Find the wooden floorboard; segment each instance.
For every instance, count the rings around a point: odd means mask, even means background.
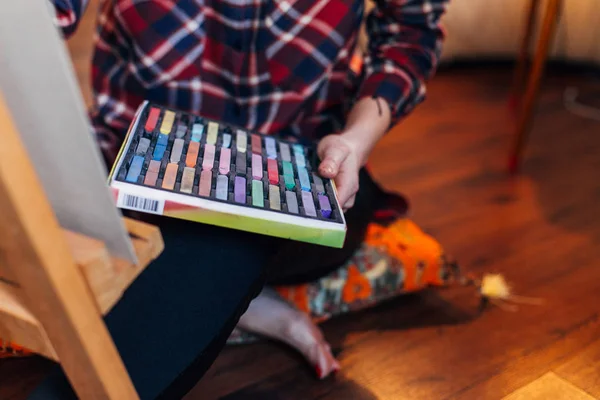
[[[189,394],[186,399],[260,400],[365,399],[415,400],[474,399],[520,399],[527,390],[540,390],[540,381],[572,389],[571,385],[600,398],[600,304],[597,299],[600,291],[600,178],[600,123],[568,113],[562,102],[564,88],[572,84],[582,89],[582,101],[600,107],[600,82],[576,75],[549,74],[544,83],[521,174],[511,178],[505,171],[514,118],[506,107],[511,71],[502,67],[441,70],[428,87],[428,100],[382,140],[369,161],[375,176],[386,187],[406,194],[411,201],[411,217],[425,230],[434,235],[465,269],[475,273],[502,272],[519,294],[544,298],[544,306],[523,306],[515,313],[492,308],[478,315],[478,300],[472,290],[461,288],[428,291],[395,299],[370,310],[329,320],[322,327],[343,367],[339,374],[324,381],[315,380],[314,373],[297,354],[280,344],[265,343],[225,349],[202,381]],[[48,367],[45,361],[35,358],[20,360],[0,360],[0,399],[21,400]],[[93,19],[89,16],[82,26],[83,32],[69,43],[86,100],[89,105],[89,42]]]

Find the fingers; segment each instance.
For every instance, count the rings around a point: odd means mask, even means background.
[[[319,167],[319,173],[326,178],[333,178],[337,176],[340,170],[341,165],[345,161],[349,154],[350,150],[343,142],[335,140],[330,140],[328,141],[322,141],[318,149],[318,154],[322,161]]]
[[[349,171],[342,170],[335,178],[335,182],[337,187],[338,198],[339,202],[342,206],[343,210],[346,211],[354,205],[356,194],[359,188],[358,175]]]

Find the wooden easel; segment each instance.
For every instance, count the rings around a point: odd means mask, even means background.
[[[80,399],[109,399],[122,400],[137,399],[138,396],[102,318],[116,303],[124,291],[147,265],[163,251],[162,236],[156,227],[127,219],[125,223],[139,260],[137,265],[111,257],[103,242],[61,228],[41,186],[4,99],[0,92],[0,129],[2,140],[0,148],[0,337],[17,343],[37,353],[60,363]]]

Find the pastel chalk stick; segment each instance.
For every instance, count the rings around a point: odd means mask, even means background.
[[[183,149],[184,144],[184,140],[182,139],[175,139],[173,145],[171,152],[170,161],[173,163],[177,163],[180,161]]]
[[[166,147],[168,143],[168,136],[163,134],[159,134],[157,140],[157,145],[165,146]]]
[[[194,184],[195,172],[195,168],[185,167],[183,171],[183,173],[181,181],[180,191],[186,193],[192,193],[193,186]]]
[[[240,176],[236,176],[235,178],[234,185],[234,198],[235,202],[239,203],[246,204],[246,180],[245,178]]]
[[[275,185],[279,184],[279,178],[277,161],[273,159],[268,159],[267,162],[267,169],[269,181],[269,183]]]
[[[298,167],[297,169],[298,171],[298,175],[302,191],[305,191],[310,192],[311,188],[309,176],[307,171],[306,168],[302,167]]]
[[[317,174],[313,173],[313,180],[317,194],[325,194],[325,190],[324,185],[322,180]]]
[[[148,170],[145,176],[144,183],[144,185],[151,186],[155,186],[158,178],[158,172],[153,172],[149,170]]]
[[[227,148],[228,148],[231,146],[231,142],[232,138],[231,134],[225,133],[224,135],[223,133],[222,147]]]
[[[262,179],[263,175],[263,169],[262,158],[260,155],[256,154],[252,154],[252,175],[253,179],[257,179],[258,180]]]
[[[137,145],[135,153],[138,155],[145,155],[147,152],[150,145],[150,139],[146,138],[141,138]]]
[[[312,193],[306,191],[302,191],[301,193],[302,201],[304,209],[306,215],[310,216],[315,217],[317,216],[314,202],[313,198]]]
[[[299,210],[297,200],[296,194],[293,192],[287,191],[285,192],[286,198],[286,202],[288,210],[288,212],[295,214],[299,214]]]
[[[219,125],[215,122],[210,122],[208,123],[207,136],[206,142],[207,144],[216,145]]]
[[[186,166],[191,168],[195,167],[197,162],[200,146],[201,145],[197,142],[190,142],[188,148],[186,158]]]
[[[231,149],[227,148],[221,148],[219,164],[219,173],[223,175],[225,175],[229,174],[230,170],[231,158]]]
[[[306,167],[306,162],[304,154],[298,154],[296,155],[295,156],[295,164],[299,167]]]
[[[178,170],[178,164],[174,163],[169,163],[167,165],[163,179],[162,188],[170,190],[173,190],[176,180],[176,178]]]
[[[277,153],[275,139],[270,137],[266,137],[265,140],[265,145],[267,156],[268,158],[277,159]]]
[[[222,200],[227,200],[228,196],[228,189],[229,179],[227,176],[223,175],[219,175],[217,178],[216,194],[216,198]]]
[[[252,180],[252,205],[255,206],[260,207],[264,207],[264,202],[263,185],[262,181],[258,180]]]
[[[293,190],[295,187],[295,182],[293,168],[291,162],[285,161],[282,162],[283,169],[284,181],[287,190]]]
[[[157,160],[158,161],[162,160],[163,157],[166,149],[166,146],[157,144],[154,149],[153,156],[153,160]]]
[[[128,182],[137,182],[138,179],[142,169],[144,162],[144,157],[137,155],[135,156],[134,156],[129,168],[126,178],[127,183]]]
[[[238,152],[245,153],[247,149],[247,133],[241,130],[237,130],[236,135],[236,147]]]
[[[298,144],[293,144],[292,146],[295,157],[296,156],[302,154],[300,155],[304,155],[304,148],[302,145]]]
[[[236,156],[236,174],[241,175],[246,175],[246,154],[238,151],[238,152]]]
[[[283,161],[290,162],[292,161],[291,157],[290,148],[288,144],[286,143],[280,143],[279,148],[280,146],[280,152],[282,160]]]
[[[160,129],[161,134],[167,135],[171,132],[175,116],[175,114],[173,111],[167,110],[164,115],[163,118]]]
[[[209,170],[203,170],[200,177],[199,190],[199,195],[210,197],[212,178],[212,172]]]
[[[149,164],[148,171],[150,172],[159,173],[161,164],[161,162],[156,160],[151,160]]]
[[[153,107],[152,106],[149,112],[147,120],[146,119],[145,130],[148,132],[152,132],[155,128],[161,113],[160,109]]]
[[[256,134],[252,134],[251,137],[251,144],[252,152],[256,154],[262,154],[262,142],[260,137]]]
[[[318,195],[319,205],[319,210],[321,214],[324,218],[329,218],[331,214],[332,211],[330,202],[327,196],[320,194]]]
[[[176,131],[176,138],[178,138],[180,139],[184,137],[187,131],[187,127],[183,124],[179,124]]]
[[[270,208],[276,210],[281,210],[280,193],[279,186],[273,185],[269,185],[269,200]]]
[[[202,137],[204,130],[204,125],[199,123],[194,123],[192,129],[191,141],[197,142],[201,142]]]
[[[211,171],[213,167],[215,158],[215,154],[216,150],[215,146],[211,144],[206,144],[205,146],[203,159],[202,166],[203,170],[206,170]]]

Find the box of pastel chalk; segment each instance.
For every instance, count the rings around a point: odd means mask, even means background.
[[[109,175],[109,184],[113,191],[119,208],[154,214],[332,247],[342,248],[346,235],[346,223],[338,201],[334,181],[318,177],[316,151],[313,147],[282,140],[274,136],[264,135],[217,121],[144,102],[137,111],[119,154]]]

